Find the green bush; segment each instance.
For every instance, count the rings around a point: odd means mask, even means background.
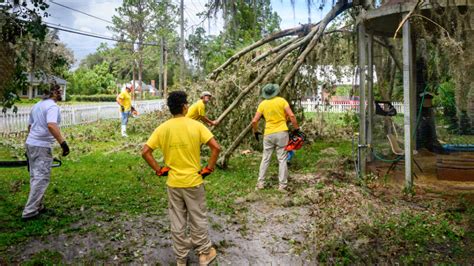
[[[115,102],[116,100],[116,95],[73,95],[71,97],[73,101],[84,102]]]

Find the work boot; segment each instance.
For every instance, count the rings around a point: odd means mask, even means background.
[[[199,265],[201,266],[205,266],[209,265],[212,261],[214,261],[217,256],[217,252],[215,248],[213,247],[211,247],[207,253],[203,253],[199,255]]]
[[[259,191],[257,190],[263,190],[264,188],[264,183],[262,182],[257,182],[257,184],[255,190]]]
[[[186,266],[187,264],[187,260],[185,259],[177,259],[177,266]]]
[[[283,192],[287,192],[287,185],[280,184],[278,190],[278,191]]]
[[[122,125],[121,128],[121,133],[122,137],[128,137],[128,135],[126,133],[126,125]]]

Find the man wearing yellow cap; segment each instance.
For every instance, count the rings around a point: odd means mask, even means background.
[[[128,123],[128,119],[131,113],[132,104],[131,101],[131,94],[130,96],[131,89],[131,85],[127,84],[125,90],[123,91],[117,96],[116,100],[117,102],[120,106],[121,116],[121,133],[123,137],[127,137],[128,136],[126,133],[126,128]]]
[[[264,99],[259,105],[256,113],[252,121],[253,132],[257,140],[261,134],[258,130],[258,123],[261,117],[263,116],[265,120],[265,128],[263,142],[263,155],[259,171],[259,175],[256,189],[260,190],[264,188],[265,175],[270,162],[273,150],[276,150],[278,162],[279,162],[279,191],[286,191],[288,174],[287,161],[287,153],[284,148],[288,143],[289,139],[287,122],[287,117],[291,122],[295,131],[300,130],[294,114],[291,109],[287,101],[283,98],[277,96],[279,92],[279,86],[276,84],[266,84],[262,90],[262,95]]]
[[[209,125],[210,126],[214,126],[218,124],[217,121],[210,120],[206,115],[205,112],[205,107],[209,102],[212,98],[212,94],[208,91],[204,91],[201,95],[200,100],[190,106],[187,114],[186,117],[196,120],[201,121]]]

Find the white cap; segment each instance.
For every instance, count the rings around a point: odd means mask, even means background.
[[[125,87],[129,89],[133,88],[132,87],[131,84],[126,84],[126,86]]]
[[[208,91],[204,91],[202,92],[200,97],[208,96],[212,96],[212,94]]]

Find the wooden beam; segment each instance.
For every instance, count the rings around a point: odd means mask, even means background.
[[[374,39],[372,33],[368,33],[368,40],[367,44],[368,44],[367,50],[368,60],[367,88],[368,92],[367,99],[367,115],[368,119],[367,124],[367,143],[369,146],[372,145],[373,135],[373,130],[374,108],[374,103],[373,80],[374,80],[373,73],[373,43]],[[367,158],[370,163],[373,159],[372,153],[370,151]]]
[[[367,159],[366,140],[366,108],[365,104],[366,100],[366,87],[365,81],[366,77],[367,57],[367,46],[366,29],[364,24],[360,23],[358,27],[359,47],[359,109],[360,119],[359,142],[358,150],[359,156],[359,171],[361,176],[364,177],[366,174],[366,163]]]
[[[413,170],[413,134],[414,130],[413,123],[413,118],[417,114],[412,112],[415,101],[415,89],[413,80],[414,74],[413,49],[412,42],[411,25],[410,21],[406,21],[403,27],[403,72],[404,118],[404,139],[405,161],[405,186],[407,190],[411,191],[413,187],[413,180],[412,176]]]

